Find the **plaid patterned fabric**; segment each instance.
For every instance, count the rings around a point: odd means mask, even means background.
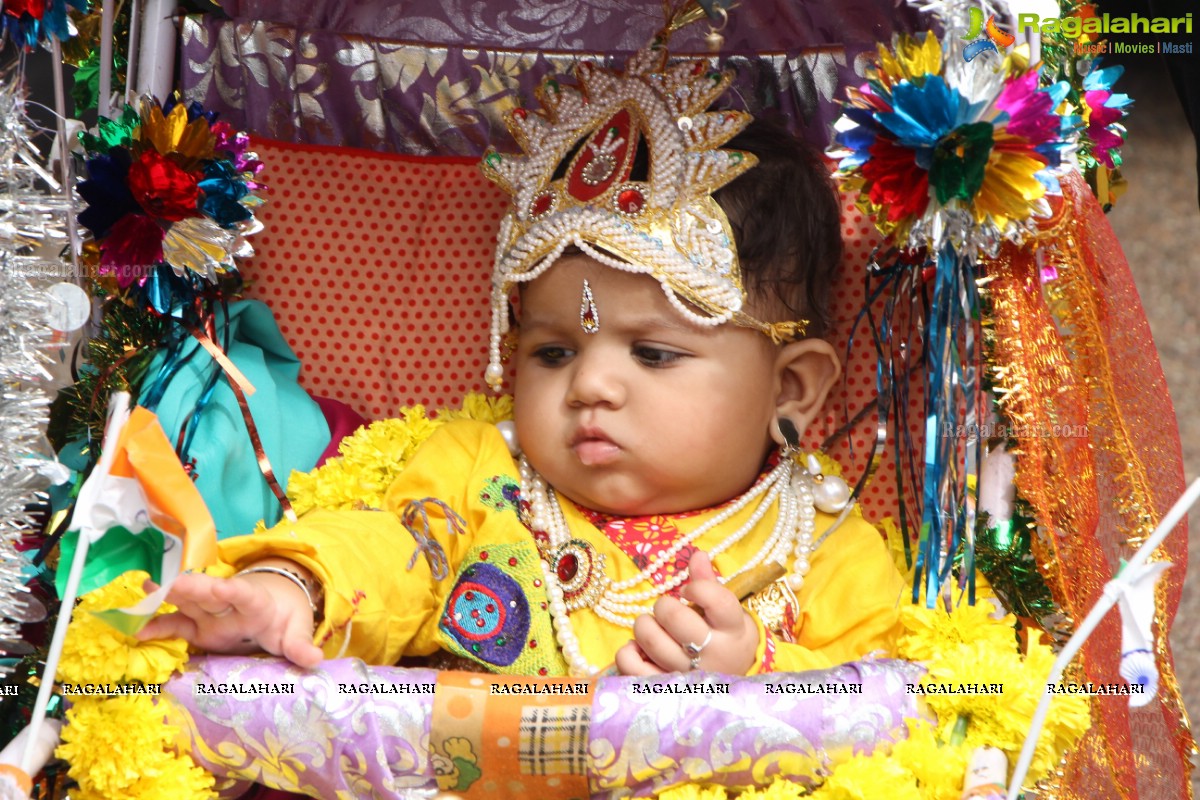
[[[528,705],[521,713],[518,760],[521,773],[529,775],[586,774],[588,733],[590,722],[590,708],[581,706],[537,707]]]

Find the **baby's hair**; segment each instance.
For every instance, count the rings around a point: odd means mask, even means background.
[[[822,336],[831,324],[828,299],[841,259],[840,205],[828,171],[821,157],[810,145],[792,135],[778,120],[759,117],[726,144],[724,148],[748,151],[759,157],[759,164],[713,194],[729,218],[734,235],[745,289],[751,306],[760,308],[756,313],[772,322],[770,315],[810,320],[807,336]]]

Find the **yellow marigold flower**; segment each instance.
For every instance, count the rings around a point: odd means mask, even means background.
[[[1091,726],[1090,703],[1086,695],[1060,694],[1054,696],[1030,767],[1028,781],[1032,783],[1042,778],[1060,762],[1065,751],[1074,745]],[[1031,640],[1026,654],[1025,663],[1031,677],[1031,690],[1040,694],[1050,673],[1055,657],[1050,647],[1038,641]],[[1010,754],[1010,760],[1015,759],[1016,754]]]
[[[512,419],[513,413],[513,399],[511,395],[501,395],[497,396],[480,393],[468,393],[463,400],[463,406],[461,410],[446,410],[438,412],[438,418],[442,420],[463,419],[470,419],[494,424],[500,421]]]
[[[657,795],[658,800],[698,800],[700,793],[699,787],[688,783],[687,785],[671,788]]]
[[[960,797],[969,753],[964,746],[948,746],[939,741],[934,726],[925,720],[907,720],[908,738],[897,743],[892,750],[893,758],[913,774],[920,788],[922,797],[932,800],[956,800]]]
[[[855,757],[837,766],[822,786],[811,794],[812,800],[879,800],[884,797],[890,800],[923,800],[913,774],[892,757],[877,751],[869,756]]]
[[[63,744],[57,748],[56,755],[67,760],[70,765],[69,773],[80,785],[81,792],[91,792],[97,796],[111,799],[130,796],[129,788],[143,776],[159,773],[175,756],[165,750],[178,730],[165,722],[165,715],[148,696],[118,696],[109,698],[81,698],[68,710],[62,734]]]
[[[945,694],[928,694],[925,698],[927,704],[937,715],[939,722],[939,739],[949,742],[957,719],[960,715],[969,721],[966,741],[970,746],[991,745],[1010,752],[1021,745],[1038,696],[1031,688],[1032,676],[1026,671],[1014,645],[981,640],[945,648],[930,661],[928,673],[922,680],[924,685],[937,684],[999,684],[1002,688],[1002,695],[965,693]]]
[[[911,660],[926,661],[934,658],[942,651],[960,644],[983,641],[993,644],[999,649],[1012,653],[1016,651],[1015,617],[1007,615],[997,621],[990,616],[996,608],[986,600],[973,605],[962,603],[949,612],[940,606],[931,609],[917,604],[904,605],[900,611],[901,622],[905,630],[898,643],[898,656]]]
[[[58,674],[58,681],[71,684],[139,682],[153,684],[164,682],[187,661],[187,645],[183,639],[160,639],[143,642],[119,632],[91,612],[132,606],[146,596],[141,586],[148,576],[145,572],[129,572],[105,586],[82,597],[70,622],[61,657]],[[176,609],[165,603],[158,613],[168,613]]]
[[[903,534],[899,525],[893,516],[884,516],[876,525],[884,535],[888,548],[898,572],[906,578],[906,582],[911,585],[913,569],[916,564],[910,565],[907,560],[904,552]]]
[[[314,508],[334,510],[348,510],[361,507],[382,508],[386,491],[405,466],[415,451],[443,423],[428,416],[424,407],[417,405],[403,410],[398,418],[377,421],[343,439],[339,446],[339,456],[329,459],[320,467],[308,473],[293,472],[289,477],[288,494],[297,513],[302,514]]]
[[[786,780],[778,779],[765,788],[753,788],[739,794],[737,800],[800,800],[800,798],[807,797],[807,790],[800,784]]]
[[[659,800],[727,800],[727,795],[723,786],[712,786],[706,787],[694,784],[686,785],[672,788],[658,795]]]
[[[205,800],[215,796],[214,786],[215,780],[212,774],[194,764],[190,756],[180,755],[163,762],[160,769],[154,774],[144,775],[130,787],[130,796],[142,800]]]

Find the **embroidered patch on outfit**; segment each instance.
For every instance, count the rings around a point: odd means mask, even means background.
[[[474,547],[464,559],[443,607],[439,627],[447,651],[483,664],[494,672],[543,676],[565,674],[566,666],[556,645],[545,589],[540,557],[532,541]]]
[[[440,627],[473,655],[487,663],[502,666],[510,665],[519,656],[530,626],[529,602],[517,581],[492,564],[478,563],[464,569],[448,598]]]
[[[498,475],[489,479],[481,490],[479,497],[482,503],[489,508],[499,512],[512,509],[515,513],[519,510],[520,494],[520,486],[512,477],[505,475]]]
[[[559,774],[584,774],[588,765],[587,745],[590,722],[590,708],[577,706],[543,707],[529,706],[524,709],[521,716],[518,755],[519,766],[522,774],[536,775]]]

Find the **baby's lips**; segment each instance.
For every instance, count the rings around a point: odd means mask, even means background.
[[[619,446],[610,441],[603,439],[585,439],[574,444],[572,449],[581,462],[586,466],[601,466],[612,463],[620,454]]]

